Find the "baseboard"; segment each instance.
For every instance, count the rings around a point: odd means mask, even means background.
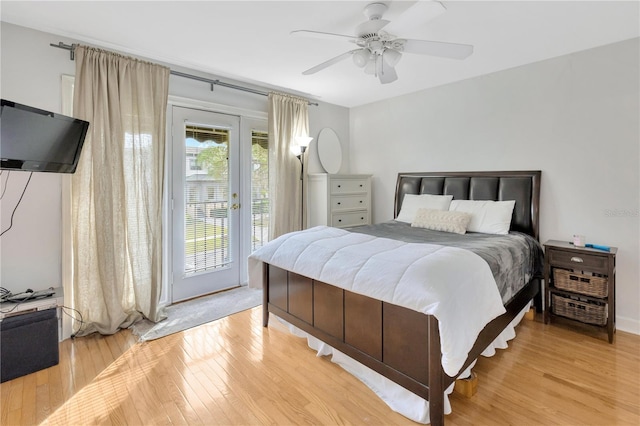
[[[638,335],[640,335],[640,320],[628,318],[617,316],[616,321],[616,329]]]

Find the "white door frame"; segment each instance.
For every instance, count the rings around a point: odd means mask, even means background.
[[[173,172],[171,184],[173,234],[172,257],[172,288],[173,302],[179,301],[235,287],[240,284],[240,243],[241,239],[240,202],[240,117],[221,113],[174,106],[172,110],[172,156]],[[209,209],[216,211],[216,206],[212,206],[207,190],[210,185],[196,186],[198,204],[194,206],[194,226],[201,226],[221,231],[220,238],[227,234],[226,245],[223,241],[224,258],[218,258],[219,249],[203,252],[196,251],[193,256],[194,267],[201,259],[206,266],[208,260],[220,266],[199,271],[189,271],[185,269],[187,256],[185,252],[185,223],[187,211],[184,207],[189,201],[190,194],[185,192],[186,178],[187,150],[185,146],[185,137],[186,125],[204,126],[227,130],[229,139],[227,150],[228,178],[223,193],[226,194],[225,218],[209,217]],[[205,237],[201,242],[199,237],[193,241],[194,246],[209,243],[209,237]],[[195,216],[196,209],[202,212],[202,217]],[[215,242],[219,239],[215,237],[211,241]]]

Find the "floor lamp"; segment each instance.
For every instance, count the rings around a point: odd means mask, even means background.
[[[301,164],[301,172],[300,176],[301,184],[301,230],[305,229],[304,228],[304,154],[312,139],[312,137],[296,137],[296,141],[299,148],[299,152],[296,156],[299,160]]]

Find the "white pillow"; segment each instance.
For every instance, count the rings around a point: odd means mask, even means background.
[[[505,201],[487,201],[465,200],[453,200],[450,205],[450,211],[466,212],[470,213],[472,217],[466,231],[493,234],[508,234],[511,222],[512,215],[515,204],[515,200]]]
[[[435,210],[449,210],[449,206],[453,198],[453,195],[439,195],[423,194],[419,195],[411,194],[405,194],[403,200],[400,212],[395,220],[408,223],[412,223],[418,211],[418,209],[423,208]]]
[[[471,219],[471,214],[464,212],[424,209],[420,208],[418,211],[414,220],[411,225],[413,227],[417,227],[440,231],[450,232],[460,234],[465,234],[468,225]]]

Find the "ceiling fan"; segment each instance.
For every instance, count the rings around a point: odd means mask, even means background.
[[[428,55],[459,59],[464,59],[473,53],[473,45],[464,44],[399,38],[382,29],[389,30],[393,28],[399,28],[399,25],[392,26],[390,21],[381,18],[389,7],[384,3],[370,3],[364,9],[364,14],[368,20],[357,26],[355,30],[355,35],[345,35],[309,30],[293,30],[290,35],[319,38],[346,40],[356,44],[358,48],[351,50],[319,64],[303,72],[302,75],[311,75],[350,57],[357,67],[363,68],[366,74],[377,76],[383,85],[395,81],[398,77],[394,67],[402,57],[402,53],[408,53]],[[419,19],[425,15],[439,14],[446,9],[437,1],[419,1],[398,18],[405,24],[412,19]]]

